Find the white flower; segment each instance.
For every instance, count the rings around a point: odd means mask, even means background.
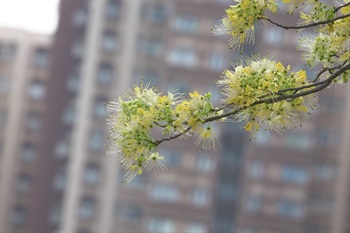
[[[149,157],[146,159],[145,164],[145,169],[146,167],[148,171],[154,168],[157,174],[165,170],[166,170],[166,168],[162,163],[163,160],[164,162],[164,157],[159,155],[159,153],[157,152],[153,153],[151,153]]]
[[[200,143],[202,146],[202,150],[205,150],[213,148],[214,151],[215,149],[215,144],[217,141],[220,146],[220,142],[218,140],[216,135],[209,126],[205,129],[201,128],[198,130],[199,136],[195,142],[195,144],[198,146]]]

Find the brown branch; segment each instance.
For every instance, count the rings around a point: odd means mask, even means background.
[[[338,70],[332,74],[326,79],[317,83],[317,84],[318,86],[312,89],[302,92],[292,94],[288,95],[283,95],[273,98],[263,99],[255,102],[249,106],[244,106],[220,115],[212,117],[207,118],[202,121],[202,123],[206,123],[222,119],[223,118],[234,115],[243,110],[249,107],[265,103],[273,103],[289,99],[294,99],[299,97],[308,95],[322,90],[331,84],[333,80],[343,73],[344,72],[350,69],[350,64],[348,64],[343,66]],[[189,126],[188,128],[187,128],[183,131],[170,137],[154,141],[154,145],[157,146],[161,143],[165,141],[169,141],[173,139],[175,139],[185,134],[193,128]],[[300,89],[303,89],[308,88],[309,85],[307,85],[302,88],[301,86]]]
[[[283,100],[290,99],[294,99],[298,97],[304,96],[320,91],[327,87],[332,81],[344,72],[350,69],[350,64],[347,64],[340,69],[338,70],[329,77],[323,81],[319,82],[319,86],[316,87],[312,89],[302,92],[296,93],[289,95],[285,95],[273,98],[266,99],[260,100],[255,102],[251,105],[249,107],[264,103],[274,103]],[[205,123],[221,119],[221,118],[233,115],[237,113],[242,110],[246,109],[248,107],[244,107],[237,109],[227,113],[217,116],[205,119],[204,121]]]
[[[152,143],[156,146],[157,146],[161,143],[165,141],[169,141],[173,139],[175,139],[185,134],[193,128],[189,126],[188,128],[187,128],[183,131],[170,137],[161,139],[159,140],[157,140]]]
[[[330,71],[341,68],[342,66],[346,64],[347,61],[346,61],[342,64],[337,66],[325,68],[318,73],[313,81],[314,83],[317,82],[320,77],[324,72],[329,71]]]
[[[277,94],[281,95],[282,94],[285,92],[290,91],[294,91],[296,92],[300,90],[316,86],[324,84],[324,81],[317,82],[319,78],[324,72],[333,70],[341,68],[342,66],[346,64],[346,62],[343,63],[343,64],[336,66],[332,67],[328,67],[321,70],[316,76],[316,77],[311,84],[310,84],[295,88],[287,88],[280,90],[275,94]],[[276,93],[269,93],[271,94],[267,94],[260,97],[258,98],[263,98],[268,97]]]
[[[266,17],[267,18],[262,18],[265,20],[276,26],[283,28],[287,30],[292,29],[301,29],[318,26],[319,25],[328,24],[334,22],[334,21],[349,17],[350,17],[350,14],[345,14],[347,15],[342,15],[332,19],[328,20],[321,21],[305,25],[295,26],[288,26],[282,25],[273,21],[270,19]]]
[[[349,3],[347,3],[336,8],[334,8],[335,13],[336,12],[345,7],[350,5],[350,1]]]

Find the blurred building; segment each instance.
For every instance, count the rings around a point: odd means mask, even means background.
[[[35,211],[32,201],[33,196],[38,194],[35,184],[42,179],[37,172],[40,165],[40,158],[38,152],[38,144],[42,142],[42,119],[47,107],[46,102],[47,93],[46,86],[49,75],[50,54],[51,38],[48,36],[34,34],[24,31],[5,28],[1,28],[0,55],[0,147],[1,153],[0,162],[1,166],[0,175],[0,188],[1,192],[0,201],[0,220],[1,232],[8,232],[22,229],[28,217],[29,211]]]
[[[126,185],[121,183],[124,178],[115,157],[104,156],[107,133],[105,103],[112,98],[117,98],[143,79],[165,91],[176,89],[180,92],[190,92],[196,90],[202,93],[212,91],[214,103],[219,103],[220,94],[214,84],[221,72],[239,55],[227,48],[227,37],[213,37],[209,30],[222,16],[228,1],[124,1],[115,0],[95,1],[77,0],[73,1],[61,1],[59,26],[51,49],[52,61],[45,99],[47,105],[41,126],[43,139],[37,150],[36,177],[29,187],[35,190],[35,195],[27,197],[31,206],[23,205],[16,201],[7,207],[11,214],[21,220],[19,225],[5,218],[7,231],[46,232],[131,232],[206,233],[211,232],[274,233],[345,232],[349,200],[349,117],[344,113],[349,112],[349,97],[343,87],[335,92],[333,88],[325,91],[321,98],[321,108],[314,114],[311,123],[299,129],[286,132],[282,137],[261,132],[255,142],[249,142],[249,135],[237,124],[224,123],[212,125],[221,143],[214,151],[203,151],[193,145],[195,138],[185,142],[180,140],[161,145],[159,152],[166,157],[167,171],[159,176],[151,172],[146,172]],[[245,48],[245,56],[256,50],[263,55],[267,53],[298,69],[304,68],[299,61],[300,53],[295,51],[297,33],[260,26],[257,32],[256,46]],[[291,20],[282,18],[287,25]],[[18,205],[22,208],[16,216]]]
[[[242,188],[239,212],[237,219],[237,232],[282,232],[286,233],[303,232],[346,232],[346,212],[348,208],[344,209],[344,206],[350,206],[350,202],[346,198],[349,192],[350,184],[349,139],[349,107],[350,98],[347,88],[343,86],[324,90],[319,93],[320,101],[320,108],[312,114],[310,122],[299,128],[284,132],[282,138],[278,133],[272,134],[262,130],[258,134],[256,140],[248,145],[245,150],[242,179]],[[310,81],[316,77],[315,71],[311,70],[300,59],[300,51],[296,50],[298,35],[295,31],[288,31],[275,27],[267,27],[262,25],[257,31],[257,37],[259,41],[256,45],[256,50],[263,56],[272,56],[279,60],[286,65],[290,64],[293,70],[306,69]],[[289,16],[273,16],[274,20],[284,25],[290,25],[297,20],[298,14]],[[312,31],[303,31],[302,34],[312,33]]]
[[[184,147],[183,144],[171,144],[167,147],[160,148],[167,160],[169,171],[160,176],[150,173],[138,178],[129,185],[121,184],[123,178],[115,158],[104,157],[106,132],[105,118],[106,114],[104,105],[110,98],[116,98],[127,90],[132,83],[139,83],[142,77],[145,82],[156,84],[162,89],[178,89],[183,92],[195,89],[203,92],[212,91],[214,100],[218,103],[219,93],[213,87],[221,72],[228,65],[229,53],[225,38],[213,37],[208,29],[218,21],[223,11],[221,3],[186,3],[150,1],[62,1],[60,7],[61,16],[53,47],[51,78],[48,88],[50,95],[47,99],[50,108],[44,120],[44,133],[46,140],[39,152],[46,155],[46,168],[41,174],[47,178],[40,184],[46,189],[45,198],[38,196],[32,201],[37,205],[41,205],[28,223],[28,230],[51,230],[60,229],[64,232],[98,232],[103,231],[134,232],[153,231],[208,232],[216,218],[216,227],[222,227],[220,222],[223,215],[229,225],[233,217],[233,202],[224,202],[229,212],[222,213],[221,207],[214,214],[216,182],[221,177],[215,173],[218,156],[214,156],[213,152],[201,152],[199,148],[193,148],[193,142]],[[230,193],[236,192],[236,187],[231,183],[237,179],[227,179],[228,183],[220,184],[221,194],[231,200]]]

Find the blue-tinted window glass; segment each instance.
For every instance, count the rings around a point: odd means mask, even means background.
[[[178,200],[180,194],[178,189],[176,186],[168,184],[161,184],[157,183],[159,184],[155,184],[151,193],[152,198],[155,200],[160,201],[170,202],[174,202]]]
[[[99,66],[97,74],[97,80],[98,84],[105,86],[109,85],[112,81],[113,75],[113,71],[111,65],[105,64]]]
[[[283,200],[278,203],[277,212],[278,214],[283,216],[295,218],[299,218],[303,216],[304,213],[303,208],[301,204],[297,202],[288,200]]]
[[[305,169],[305,168],[297,166],[290,165],[286,165],[282,167],[282,172],[281,177],[282,181],[287,182],[303,184],[307,182],[308,180],[308,174]]]

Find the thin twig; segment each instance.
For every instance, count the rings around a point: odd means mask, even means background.
[[[260,97],[259,98],[259,99],[271,96],[271,95],[276,94],[280,95],[281,94],[288,91],[295,91],[295,93],[300,90],[308,88],[313,87],[324,84],[324,81],[317,82],[319,78],[324,72],[333,70],[338,69],[345,65],[346,64],[346,60],[343,64],[337,66],[325,68],[323,69],[317,74],[315,79],[313,80],[311,84],[305,85],[300,87],[292,88],[287,88],[280,90],[276,93],[272,93],[264,95]]]
[[[332,19],[328,20],[321,21],[305,25],[295,26],[288,26],[282,25],[273,21],[270,19],[266,17],[267,18],[262,18],[265,20],[276,26],[283,28],[287,30],[292,29],[301,29],[318,26],[319,25],[328,24],[334,22],[334,21],[349,17],[350,17],[350,14],[345,14],[347,15],[342,15]]]
[[[336,8],[334,8],[335,13],[336,12],[340,10],[342,8],[350,5],[350,1],[349,3],[347,3]]]
[[[313,81],[314,83],[317,82],[320,77],[324,72],[329,71],[336,69],[338,69],[342,67],[342,66],[346,64],[347,61],[346,61],[342,64],[337,66],[325,68],[318,73]]]
[[[188,128],[187,128],[183,131],[170,137],[161,139],[159,140],[154,141],[153,143],[156,147],[157,146],[161,143],[165,141],[169,141],[173,139],[177,138],[185,134],[193,128],[189,126]]]

